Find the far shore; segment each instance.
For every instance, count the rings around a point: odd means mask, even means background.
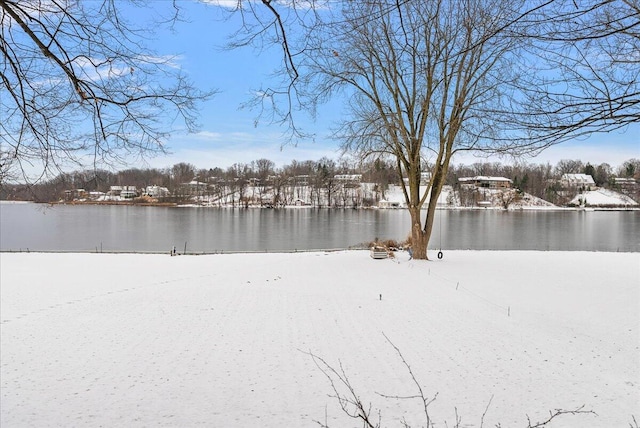
[[[204,204],[165,202],[119,201],[62,201],[44,202],[28,201],[6,200],[0,200],[0,204],[21,203],[30,203],[54,206],[57,205],[81,206],[85,205],[102,206],[130,206],[153,207],[195,208],[252,209],[354,209],[358,210],[362,209],[387,210],[404,210],[404,207],[383,208],[376,206],[351,208],[353,207],[332,207],[324,206],[320,207],[309,205],[289,205],[276,207],[268,205],[226,205]],[[538,206],[520,206],[507,208],[496,206],[491,206],[483,207],[479,206],[465,207],[456,207],[439,205],[435,208],[438,210],[459,210],[463,211],[472,210],[482,211],[487,210],[510,211],[640,211],[640,206],[604,206],[582,207]],[[426,206],[422,209],[426,212]]]

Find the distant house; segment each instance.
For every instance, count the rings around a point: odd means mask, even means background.
[[[563,174],[561,178],[561,184],[565,187],[571,188],[578,187],[582,187],[595,186],[595,181],[591,175],[583,174]]]
[[[137,190],[135,186],[122,186],[122,189],[120,193],[120,198],[123,199],[132,199],[136,197],[137,197]]]
[[[110,198],[114,197],[118,197],[119,198],[122,191],[122,186],[110,186],[110,188],[106,195],[106,196]]]
[[[138,196],[136,186],[110,186],[110,190],[106,194],[106,199],[111,200],[128,199],[132,199]]]
[[[346,187],[356,187],[360,185],[362,178],[362,174],[343,174],[339,175],[335,175],[334,180],[340,184],[344,185]]]
[[[160,197],[165,197],[169,196],[169,191],[166,187],[162,187],[154,185],[152,186],[147,186],[145,189],[145,194],[148,196],[157,198]]]
[[[85,190],[86,189],[74,189],[72,190],[66,190],[64,191],[65,195],[65,200],[69,200],[69,201],[73,200],[82,199],[86,198],[88,194]]]
[[[184,195],[190,195],[195,196],[203,194],[206,190],[208,186],[207,183],[201,182],[194,179],[187,183],[183,183],[180,185],[181,193]]]
[[[336,175],[334,176],[335,180],[340,181],[356,182],[360,182],[362,179],[362,174],[342,174],[340,175]]]
[[[104,192],[96,191],[93,191],[89,192],[89,199],[93,200],[97,200],[102,199],[105,195],[105,193]]]
[[[397,201],[394,201],[380,200],[378,204],[378,208],[383,209],[394,209],[401,208],[402,206],[401,202]]]
[[[280,181],[281,180],[281,176],[279,175],[271,175],[267,176],[267,182],[272,184]]]
[[[459,184],[464,187],[477,188],[504,189],[509,189],[512,185],[512,180],[504,177],[478,176],[472,177],[462,177],[458,179]]]
[[[420,186],[424,186],[428,185],[431,178],[431,173],[429,172],[421,172],[420,177]],[[408,186],[409,182],[408,178],[403,178],[404,183]]]
[[[310,176],[308,175],[296,175],[298,176],[291,177],[287,180],[289,181],[291,185],[298,186],[305,186],[309,185],[310,180]]]
[[[615,179],[614,177],[614,182],[615,186],[621,189],[626,190],[632,190],[638,187],[638,182],[633,178],[620,178],[616,177]]]

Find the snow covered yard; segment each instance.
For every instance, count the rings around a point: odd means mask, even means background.
[[[490,400],[483,426],[527,427],[527,414],[533,423],[547,418],[550,410],[585,408],[598,414],[563,415],[551,427],[628,427],[633,415],[640,421],[640,253],[448,251],[442,261],[418,262],[399,252],[395,260],[372,260],[364,250],[332,253],[242,254],[195,256],[86,254],[0,254],[1,388],[0,427],[50,426],[315,427],[314,419],[335,427],[358,426],[341,413],[328,381],[308,353],[321,357],[336,369],[343,368],[363,402],[381,411],[383,426],[398,427],[402,418],[414,426],[423,426],[420,401],[383,398],[379,394],[404,396],[417,394],[405,367],[385,335],[400,349],[428,397],[439,394],[428,410],[437,427],[454,426],[456,408],[463,427],[478,426]]]

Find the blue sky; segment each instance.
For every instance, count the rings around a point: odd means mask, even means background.
[[[175,133],[167,143],[172,154],[146,160],[150,166],[162,168],[180,162],[189,162],[200,168],[220,167],[224,168],[236,163],[246,163],[262,158],[271,159],[278,166],[283,166],[293,160],[317,160],[324,156],[338,159],[338,143],[329,138],[331,125],[336,117],[336,109],[329,106],[321,110],[317,121],[312,121],[307,115],[301,114],[297,116],[298,125],[315,135],[314,141],[302,141],[295,144],[288,143],[286,126],[269,123],[268,119],[263,119],[256,125],[257,111],[242,107],[250,98],[253,91],[268,83],[270,76],[279,65],[283,54],[278,48],[260,52],[250,47],[232,50],[223,48],[230,35],[238,29],[239,22],[236,18],[226,22],[222,17],[228,17],[226,10],[217,6],[181,1],[186,22],[177,23],[173,31],[160,33],[152,46],[160,55],[175,54],[178,63],[199,88],[219,91],[212,99],[202,105],[199,111],[200,132],[195,134]]]
[[[193,163],[197,168],[227,167],[235,163],[246,163],[265,157],[282,166],[293,160],[317,160],[324,156],[337,159],[339,143],[328,137],[340,109],[339,101],[319,111],[315,123],[303,115],[298,116],[299,125],[316,134],[315,140],[303,141],[296,145],[288,144],[285,136],[286,128],[264,120],[254,126],[258,112],[239,107],[250,99],[252,91],[269,82],[269,77],[281,59],[281,52],[277,49],[259,52],[249,47],[229,51],[222,48],[231,34],[239,27],[238,19],[223,21],[224,11],[221,7],[193,2],[180,2],[186,22],[177,23],[173,31],[161,31],[151,45],[160,54],[178,55],[177,61],[199,88],[220,90],[218,94],[200,107],[200,132],[195,134],[175,133],[167,143],[172,154],[148,159],[148,166],[162,168],[181,162]],[[629,158],[640,158],[640,123],[621,131],[594,135],[589,138],[566,142],[546,150],[536,157],[523,159],[529,163],[555,163],[562,159],[577,159],[594,164],[608,163],[615,168]],[[473,163],[487,159],[467,156],[454,158],[454,163]],[[490,158],[489,161],[511,162],[511,159]]]

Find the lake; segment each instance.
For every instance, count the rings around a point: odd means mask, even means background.
[[[69,205],[50,205],[27,203],[0,203],[0,251],[83,251],[126,252],[169,252],[174,245],[181,252],[207,253],[241,251],[285,251],[347,248],[357,246],[376,238],[403,240],[409,235],[409,215],[405,210],[288,208],[284,209],[261,209],[176,207]],[[569,210],[547,211],[457,210],[438,210],[429,249],[596,251],[640,252],[640,211],[581,211]]]

